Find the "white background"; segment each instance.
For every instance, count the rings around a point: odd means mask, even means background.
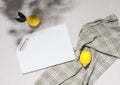
[[[8,33],[9,27],[11,24],[7,19],[4,15],[0,15],[0,85],[33,85],[35,81],[40,75],[44,70],[40,71],[38,71],[28,74],[25,75],[21,74],[20,68],[18,63],[15,51],[16,51],[15,41]],[[71,37],[73,47],[75,47],[77,43],[78,38],[78,34],[80,30],[83,25],[84,24],[90,21],[92,21],[98,18],[103,18],[113,13],[117,15],[119,20],[120,20],[120,0],[79,0],[80,4],[77,8],[72,11],[67,13],[63,15],[64,17],[64,21],[63,23],[67,24],[69,29],[70,39]],[[119,71],[120,69],[120,63],[116,65],[115,66]],[[120,82],[119,84],[115,83],[114,85],[120,85]],[[115,72],[117,75],[118,70],[117,73],[116,71],[112,73],[114,74]],[[100,81],[99,84],[95,84],[98,85],[102,85],[104,84],[100,84]],[[111,74],[111,78],[114,79],[112,76]],[[111,85],[111,84],[112,83],[108,84]],[[120,76],[119,79],[120,81]],[[110,81],[113,82],[115,81]]]

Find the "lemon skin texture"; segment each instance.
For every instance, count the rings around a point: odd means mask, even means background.
[[[32,27],[38,26],[41,22],[40,17],[34,14],[33,14],[29,16],[28,15],[27,21],[28,25],[30,25]]]
[[[79,57],[80,57],[79,59],[80,63],[84,66],[82,67],[85,67],[90,64],[92,57],[90,51],[82,51]]]

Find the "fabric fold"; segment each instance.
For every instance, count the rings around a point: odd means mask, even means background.
[[[75,55],[79,57],[78,55],[80,54],[78,54],[80,51],[79,50],[85,43],[90,42],[93,38],[97,37],[97,39],[93,41],[93,42],[88,45],[88,46],[98,50],[107,54],[112,55],[118,57],[119,57],[120,53],[120,36],[119,38],[120,34],[120,28],[118,23],[118,19],[117,19],[116,15],[112,14],[111,15],[107,17],[104,19],[99,19],[89,23],[85,24],[81,30],[80,34],[79,32],[79,38],[80,36],[77,47],[77,52],[78,50],[77,55]]]

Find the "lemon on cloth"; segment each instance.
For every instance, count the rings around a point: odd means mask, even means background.
[[[79,60],[83,66],[84,68],[85,66],[86,68],[87,64],[88,66],[91,61],[92,57],[90,51],[82,51],[79,57],[80,57]]]
[[[34,27],[39,25],[41,21],[39,16],[35,14],[33,14],[29,16],[28,15],[27,22],[30,26]]]

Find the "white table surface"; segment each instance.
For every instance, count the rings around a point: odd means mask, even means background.
[[[12,25],[15,25],[12,22],[7,19],[4,15],[0,13],[0,85],[34,85],[35,80],[37,79],[44,70],[38,71],[31,73],[23,75],[21,72],[16,55],[16,51],[15,38],[9,35],[8,32],[8,31]],[[103,18],[113,13],[117,15],[119,20],[120,20],[120,0],[79,0],[79,6],[78,6],[73,10],[69,12],[66,12],[63,16],[64,19],[62,23],[64,23],[68,25],[70,36],[72,43],[73,47],[75,47],[77,43],[78,38],[78,34],[82,26],[86,23],[90,21],[92,21],[98,18]],[[120,70],[120,63],[114,65],[115,68],[119,70]],[[94,84],[96,85],[104,85],[99,83],[101,82]],[[120,82],[113,84],[116,85],[120,85]],[[117,74],[118,71],[114,72],[115,70],[112,72]],[[118,80],[120,80],[120,77],[117,77]],[[21,26],[22,29],[22,27],[21,25],[17,25],[17,26]],[[109,85],[114,85],[112,84],[110,83]],[[104,82],[103,80],[102,82]],[[111,76],[112,78],[112,75]]]

